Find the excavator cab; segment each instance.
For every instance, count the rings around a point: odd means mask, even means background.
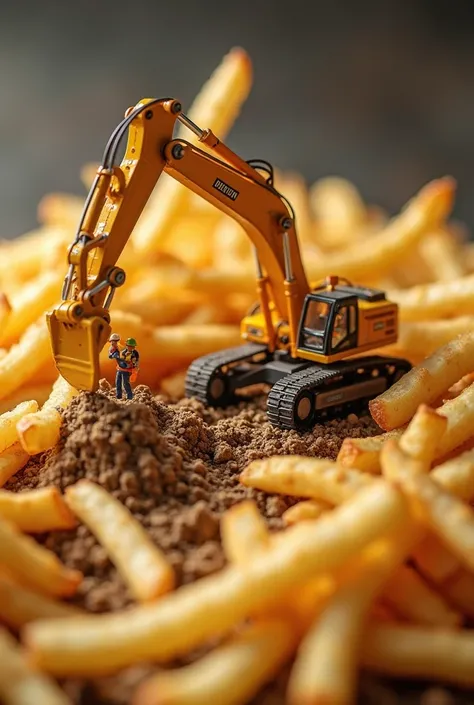
[[[357,347],[358,313],[358,302],[356,297],[335,291],[327,294],[309,294],[306,298],[301,320],[298,345],[299,349],[315,352],[321,355],[328,356],[352,349]]]

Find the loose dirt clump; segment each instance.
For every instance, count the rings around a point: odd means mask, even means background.
[[[175,569],[178,585],[188,583],[219,570],[225,562],[220,540],[219,521],[224,510],[245,498],[254,498],[272,530],[282,527],[281,515],[296,499],[270,495],[239,485],[239,472],[253,460],[273,455],[290,454],[335,458],[344,437],[371,436],[379,430],[369,418],[332,421],[305,434],[276,429],[266,421],[264,396],[244,401],[238,406],[223,410],[207,409],[195,400],[181,400],[173,404],[163,397],[154,397],[146,386],[137,386],[134,401],[117,401],[109,385],[104,382],[97,394],[80,393],[64,412],[60,442],[54,450],[32,459],[28,466],[9,483],[8,489],[16,491],[54,485],[63,490],[83,477],[99,483],[126,506],[165,553]],[[73,601],[91,612],[107,612],[123,608],[131,603],[131,596],[103,549],[85,526],[80,525],[73,531],[48,533],[37,538],[57,554],[64,563],[83,572],[84,579]],[[138,682],[152,670],[145,665],[111,678],[89,683],[70,681],[64,684],[74,702],[83,705],[123,705]],[[285,673],[255,700],[255,705],[283,705]]]

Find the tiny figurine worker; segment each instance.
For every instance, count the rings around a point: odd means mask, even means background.
[[[136,348],[137,344],[135,338],[128,338],[126,341],[126,346],[121,352],[119,346],[120,336],[117,334],[112,334],[109,341],[111,343],[108,355],[110,359],[115,359],[117,364],[116,381],[116,398],[121,400],[124,389],[128,399],[133,399],[133,391],[131,385],[135,380],[138,372],[139,354]]]

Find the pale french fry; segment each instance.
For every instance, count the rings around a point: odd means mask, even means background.
[[[27,414],[37,411],[38,405],[36,401],[30,400],[21,403],[10,411],[6,412],[0,416],[0,454],[6,449],[16,443],[19,439],[16,427],[17,423]]]
[[[249,487],[254,487],[267,492],[276,492],[301,497],[308,497],[322,500],[331,504],[340,504],[352,497],[354,493],[371,484],[372,480],[370,476],[354,470],[343,468],[336,463],[330,460],[300,456],[275,456],[269,458],[253,461],[242,471],[239,477],[241,483]]]
[[[462,256],[462,249],[460,244],[447,228],[441,228],[430,233],[429,236],[423,239],[419,246],[420,252],[424,260],[428,265],[434,276],[434,281],[450,281],[458,279],[462,277],[468,272]]]
[[[226,271],[233,273],[238,269],[242,269],[248,271],[255,271],[255,262],[253,256],[251,242],[241,225],[229,216],[223,215],[215,227],[213,242],[214,267],[222,271]]]
[[[297,657],[291,673],[288,692],[290,705],[305,705],[309,703],[321,703],[335,705],[344,705],[354,700],[355,696],[358,659],[358,647],[362,632],[364,619],[372,601],[394,569],[402,562],[413,543],[413,538],[407,532],[403,533],[390,541],[381,541],[369,550],[359,569],[349,580],[341,586],[303,640],[299,648]]]
[[[317,261],[312,260],[307,268],[308,276],[314,282],[322,280],[331,272],[360,282],[371,281],[375,276],[379,278],[390,271],[394,264],[401,261],[411,247],[421,240],[425,233],[444,221],[451,211],[455,185],[453,179],[445,178],[430,182],[410,201],[399,215],[391,220],[381,233],[372,237],[369,249],[363,248],[357,242],[346,248],[340,253],[329,254]]]
[[[428,534],[415,548],[412,554],[413,559],[419,572],[435,584],[441,584],[456,573],[460,567],[460,562],[449,549],[444,546],[438,537],[432,534]]]
[[[94,534],[105,549],[130,589],[135,598],[144,601],[152,600],[173,588],[175,579],[173,569],[160,549],[155,546],[146,532],[131,514],[126,507],[100,486],[87,480],[82,480],[66,489],[66,502],[71,509]]]
[[[270,542],[270,536],[265,523],[254,501],[244,501],[231,508],[223,514],[221,521],[221,537],[223,545],[224,554],[229,562],[244,565],[256,554],[269,548]]]
[[[30,666],[19,645],[6,629],[0,629],[0,698],[4,705],[71,705],[71,701],[60,687],[54,681]]]
[[[11,347],[7,355],[0,360],[0,399],[7,397],[35,376],[38,371],[44,366],[52,363],[52,356],[48,331],[45,319],[43,315],[38,322],[31,325],[22,336],[19,342]]]
[[[54,447],[60,438],[61,415],[58,409],[66,408],[70,402],[78,392],[60,375],[54,384],[50,395],[44,404],[41,410],[25,415],[18,421],[16,428],[20,441],[25,451],[32,455],[39,453]]]
[[[356,187],[350,182],[345,179],[334,177],[326,177],[315,182],[310,189],[309,196],[312,210],[316,220],[318,231],[317,239],[322,242],[325,248],[334,249],[353,242],[354,238],[359,239],[364,225],[367,219],[367,209]]]
[[[443,320],[413,321],[400,321],[398,340],[394,344],[383,348],[383,354],[403,357],[407,357],[411,360],[421,360],[435,353],[437,349],[449,343],[459,335],[471,332],[474,326],[474,316],[459,316],[459,317]]]
[[[405,429],[401,428],[380,435],[364,438],[348,438],[343,441],[337,457],[337,463],[346,468],[356,468],[367,473],[376,474],[380,473],[381,469],[380,462],[380,452],[387,439],[400,439]]]
[[[406,289],[388,290],[387,295],[389,299],[399,304],[399,311],[400,319],[404,321],[412,321],[453,317],[474,314],[473,298],[474,294],[474,275],[470,274],[453,281],[424,284]]]
[[[225,56],[220,65],[204,85],[187,113],[191,120],[200,127],[212,129],[219,139],[224,140],[249,93],[252,81],[252,69],[249,57],[242,49],[234,49]],[[152,253],[166,239],[189,202],[189,191],[176,181],[163,174],[150,199],[148,207],[140,219],[132,235],[134,244],[139,252]],[[196,137],[188,130],[180,129],[177,134],[188,141],[199,144]]]
[[[431,463],[436,453],[436,449],[447,428],[448,420],[445,416],[423,404],[418,409],[399,441],[400,447],[404,452],[417,461],[419,461],[426,472],[429,471]]]
[[[44,669],[59,675],[106,673],[149,658],[159,661],[187,651],[213,635],[223,633],[263,605],[271,593],[276,597],[308,579],[337,568],[381,534],[393,531],[407,518],[408,507],[400,494],[381,481],[376,481],[372,486],[360,491],[353,500],[314,522],[304,522],[285,531],[277,543],[243,568],[231,565],[218,573],[181,588],[153,604],[133,608],[123,613],[85,617],[79,619],[41,620],[26,626],[24,635],[32,659]]]
[[[474,686],[474,633],[470,631],[439,629],[382,623],[373,623],[367,628],[361,641],[361,662],[363,666],[386,675],[405,678],[422,678],[445,681],[456,685],[467,686]]]
[[[36,402],[37,406],[42,405],[48,397],[51,391],[51,385],[47,384],[39,384],[41,385],[25,386],[17,390],[10,396],[5,398],[0,401],[0,414],[13,410],[15,407],[24,402],[32,400]]]
[[[401,565],[396,572],[389,577],[383,589],[382,596],[385,603],[399,615],[409,621],[414,623],[448,627],[455,627],[461,624],[461,615],[450,608],[443,598],[426,584],[414,569]]]
[[[16,630],[28,623],[37,619],[44,619],[73,616],[81,614],[80,610],[68,604],[57,601],[35,592],[16,583],[0,573],[0,621],[11,628]]]
[[[62,530],[71,528],[76,525],[75,519],[65,503],[62,496],[56,487],[51,486],[17,493],[0,490],[0,517],[9,521],[22,531],[28,533],[40,533],[52,530]]]
[[[180,215],[173,227],[172,237],[168,237],[160,246],[160,251],[177,256],[183,262],[193,268],[203,268],[213,266],[213,239],[211,235],[220,219],[220,211],[210,204],[210,210],[197,214],[188,209]]]
[[[276,187],[281,194],[290,202],[295,214],[295,225],[298,236],[299,243],[304,247],[309,248],[317,254],[322,254],[318,245],[310,205],[307,186],[304,179],[297,173],[288,172],[276,179]]]
[[[14,262],[14,281],[20,284],[22,289],[25,282],[34,277],[40,272],[44,264],[56,250],[59,243],[70,245],[71,233],[67,229],[55,227],[43,227],[0,245],[0,281],[11,281],[12,269],[12,262]],[[37,253],[41,251],[41,257]]]
[[[436,446],[435,459],[442,458],[455,449],[459,447],[473,437],[474,433],[473,425],[474,417],[474,383],[455,398],[446,402],[439,408],[439,412],[447,418],[448,422],[446,430]]]
[[[84,206],[84,202],[82,198],[70,194],[62,193],[51,193],[42,198],[38,206],[38,220],[46,226],[57,226],[70,229],[72,230],[78,226]]]
[[[26,465],[30,457],[28,453],[26,453],[20,443],[17,442],[5,450],[0,454],[0,487],[6,484],[10,478]]]
[[[83,576],[78,571],[69,569],[62,565],[55,554],[39,545],[31,538],[20,533],[16,527],[4,519],[0,519],[0,569],[3,565],[14,577],[18,577],[21,582],[46,594],[66,596],[74,594]]]
[[[280,668],[290,657],[295,647],[295,631],[289,623],[282,620],[272,620],[247,627],[241,634],[193,664],[177,669],[160,673],[146,681],[139,687],[133,699],[133,705],[207,705],[214,702],[220,705],[245,705],[258,691],[262,686],[276,675]]]
[[[60,272],[54,271],[48,271],[41,274],[36,278],[24,285],[23,289],[11,299],[12,308],[5,326],[0,328],[0,345],[9,346],[20,338],[25,329],[34,322],[59,299],[61,283],[63,278]]]
[[[469,450],[437,466],[432,472],[431,477],[439,484],[460,498],[466,501],[472,501],[474,498],[474,450]]]
[[[473,371],[474,359],[474,333],[469,333],[453,340],[438,350],[421,364],[411,370],[385,392],[369,403],[370,412],[377,424],[387,431],[401,426],[412,418],[419,405],[423,403],[429,404],[437,399],[445,391],[464,376]]]
[[[331,504],[322,500],[313,500],[315,499],[299,502],[288,509],[283,513],[282,518],[285,524],[288,526],[304,521],[317,519],[325,513],[329,511],[333,508]]]

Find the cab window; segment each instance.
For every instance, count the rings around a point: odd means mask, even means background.
[[[331,349],[333,352],[341,348],[344,344],[349,343],[348,337],[356,331],[356,313],[354,305],[340,307],[335,316],[331,337]]]
[[[308,347],[319,349],[323,349],[324,345],[324,334],[326,329],[331,308],[329,304],[325,302],[315,300],[311,300],[308,305],[305,317],[303,329],[303,344]]]

